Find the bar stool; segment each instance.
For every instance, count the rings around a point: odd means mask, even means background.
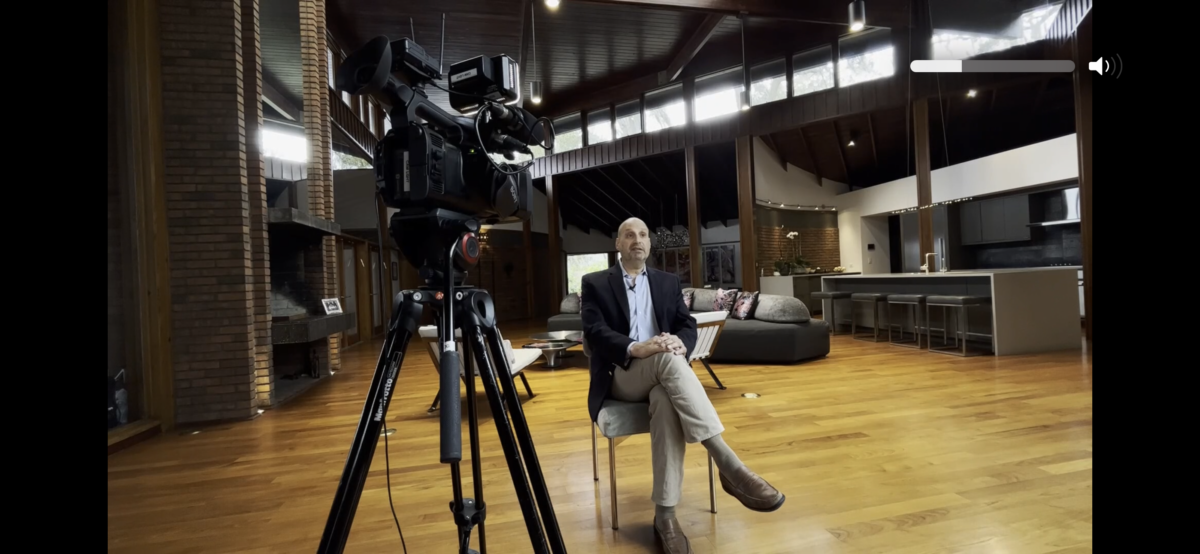
[[[872,342],[881,342],[879,335],[880,313],[879,305],[887,301],[888,293],[865,293],[861,292],[851,294],[852,306],[852,312],[851,316],[852,322],[852,339]],[[873,322],[873,338],[867,338],[866,333],[861,336],[857,333],[857,322],[855,305],[862,302],[870,302],[872,306]]]
[[[887,297],[888,339],[890,344],[903,347],[921,349],[920,321],[921,309],[926,301],[926,294],[892,294]],[[913,326],[913,340],[905,340],[905,333],[903,327],[903,321],[897,324],[891,324],[892,305],[899,305],[908,306],[909,316]],[[892,331],[893,327],[900,327],[900,341],[895,340]],[[927,326],[929,318],[924,318]]]
[[[836,305],[837,301],[850,299],[851,293],[847,291],[816,291],[811,293],[812,299],[823,303],[823,300],[831,300],[830,318],[828,319],[831,335],[843,335],[846,333],[837,333]],[[852,307],[852,316],[853,314],[853,305]]]
[[[990,303],[990,298],[964,295],[931,295],[926,298],[926,318],[927,342],[930,352],[934,352],[964,357],[978,356],[984,353],[979,351],[970,352],[968,348],[968,309],[973,306],[981,306]],[[943,314],[943,345],[946,341],[946,329],[952,329],[946,316],[947,309],[951,309],[951,313],[954,317],[954,346],[933,348],[931,342],[931,332],[929,322],[930,310],[934,307],[941,307]],[[961,335],[961,348],[958,344]],[[991,351],[994,353],[994,343]]]

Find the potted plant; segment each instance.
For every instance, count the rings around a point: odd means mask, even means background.
[[[788,261],[783,259],[779,259],[774,262],[774,266],[778,275],[786,276],[791,274],[792,264]]]
[[[810,266],[810,262],[809,262],[802,257],[798,255],[793,258],[790,263],[794,268],[794,273],[806,273],[808,272],[807,268]]]

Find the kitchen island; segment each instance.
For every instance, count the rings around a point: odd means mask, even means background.
[[[969,309],[967,338],[991,343],[997,356],[1035,353],[1082,348],[1078,298],[1077,271],[1070,267],[1044,267],[1040,268],[955,271],[927,273],[847,275],[830,275],[822,277],[822,291],[832,291],[940,295],[966,295],[990,298],[990,304]],[[869,304],[856,305],[856,320],[859,327],[873,328],[875,324]],[[912,330],[907,307],[894,306],[892,316],[896,324]],[[933,323],[935,344],[940,342],[941,308],[932,308],[930,315]],[[850,301],[838,301],[839,322],[848,320]],[[888,319],[885,314],[881,332],[886,332]],[[829,310],[829,300],[824,300],[823,310]],[[886,312],[886,303],[880,310]]]
[[[821,290],[820,278],[829,275],[848,275],[857,273],[823,272],[825,273],[807,273],[784,276],[760,276],[760,293],[794,297],[800,299],[813,314],[822,314],[823,306],[813,301],[811,297],[812,292]]]

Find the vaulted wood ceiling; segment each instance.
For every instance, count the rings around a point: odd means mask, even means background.
[[[688,225],[685,157],[682,150],[668,154],[643,158],[633,161],[554,176],[555,193],[559,203],[562,224],[574,226],[584,231],[595,230],[607,234],[615,233],[621,222],[630,217],[640,217],[652,229]],[[697,184],[701,224],[707,226],[714,224],[725,224],[738,217],[735,146],[731,142],[696,147]],[[538,180],[534,185],[544,193],[544,181]]]
[[[1074,132],[1073,94],[1070,76],[1055,76],[1014,83],[1003,87],[977,90],[974,97],[957,94],[930,99],[930,155],[932,168],[936,169],[1061,136]],[[904,108],[900,107],[820,122],[762,137],[768,147],[778,153],[766,153],[823,178],[847,184],[854,188],[872,186],[914,174],[911,122]]]

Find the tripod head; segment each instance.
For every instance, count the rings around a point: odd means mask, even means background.
[[[391,235],[411,265],[417,268],[420,276],[430,288],[457,287],[462,285],[469,269],[479,262],[481,250],[476,234],[480,228],[479,219],[473,216],[445,209],[407,208],[393,215],[389,228]]]

